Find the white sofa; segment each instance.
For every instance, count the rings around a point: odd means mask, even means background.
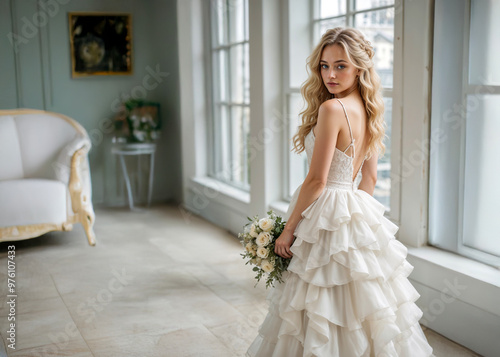
[[[71,230],[74,223],[82,223],[90,245],[95,245],[95,236],[93,229],[95,216],[91,201],[91,193],[90,174],[87,154],[92,144],[84,128],[74,120],[64,115],[46,111],[27,109],[16,109],[14,110],[0,110],[0,241],[14,241],[37,237],[47,232],[59,230],[64,231]]]

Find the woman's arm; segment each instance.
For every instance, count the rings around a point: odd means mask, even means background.
[[[302,218],[301,214],[304,210],[316,200],[324,190],[325,184],[321,182],[317,181],[316,182],[311,180],[306,177],[301,187],[297,201],[293,211],[290,216],[284,228],[284,231],[287,232],[293,233],[298,224]]]
[[[300,190],[296,205],[287,222],[284,229],[288,232],[294,232],[296,227],[302,218],[302,212],[311,204],[316,200],[325,188],[328,175],[335,150],[337,140],[341,127],[342,120],[345,120],[344,113],[340,103],[335,100],[323,102],[319,108],[317,124],[314,131],[315,135],[315,143],[311,162],[307,176],[304,181]]]
[[[319,110],[317,123],[314,130],[315,136],[315,142],[308,174],[301,187],[297,201],[292,213],[288,219],[283,231],[276,241],[275,246],[275,253],[285,258],[291,258],[293,253],[289,250],[294,240],[293,234],[298,224],[302,218],[302,212],[317,199],[325,188],[337,141],[341,126],[341,120],[345,120],[343,109],[338,101],[330,100],[321,104]]]
[[[362,179],[358,187],[358,189],[362,190],[368,193],[373,196],[374,191],[377,179],[377,173],[378,153],[375,153],[370,159],[365,161],[362,168]]]

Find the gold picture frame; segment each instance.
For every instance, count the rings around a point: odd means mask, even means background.
[[[133,74],[132,65],[132,15],[127,13],[74,12],[68,12],[70,42],[72,77],[85,77],[97,75],[129,75]]]

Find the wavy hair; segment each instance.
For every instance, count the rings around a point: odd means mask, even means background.
[[[308,78],[301,87],[301,92],[307,107],[299,114],[302,118],[302,123],[299,127],[298,131],[292,138],[294,150],[299,154],[305,149],[304,143],[306,135],[310,132],[317,122],[319,107],[323,102],[332,98],[332,94],[328,92],[323,82],[320,70],[320,61],[323,50],[326,46],[338,44],[344,48],[349,60],[360,72],[358,83],[358,88],[368,115],[368,128],[370,135],[370,139],[368,147],[368,158],[372,158],[372,154],[380,150],[383,156],[385,152],[384,140],[386,124],[383,117],[384,109],[384,104],[381,91],[380,77],[375,70],[372,59],[374,55],[374,51],[370,42],[364,38],[363,34],[358,29],[337,27],[328,30],[324,33],[319,43],[307,59]]]

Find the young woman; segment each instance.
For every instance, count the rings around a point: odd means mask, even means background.
[[[331,357],[412,356],[435,356],[418,322],[423,314],[415,303],[420,296],[407,278],[414,268],[406,261],[407,248],[394,237],[399,228],[384,216],[385,207],[372,196],[377,178],[378,151],[386,152],[383,140],[385,135],[384,106],[380,90],[380,80],[373,66],[373,47],[357,29],[339,27],[327,31],[308,59],[309,77],[301,89],[308,106],[302,113],[302,123],[293,141],[295,150],[299,153],[306,150],[309,166],[307,177],[294,193],[285,218],[287,222],[284,232],[277,238],[275,250],[278,255],[292,259],[282,283],[273,288],[268,295],[269,313],[259,329],[259,333],[247,351],[247,356],[278,357],[317,356]]]

